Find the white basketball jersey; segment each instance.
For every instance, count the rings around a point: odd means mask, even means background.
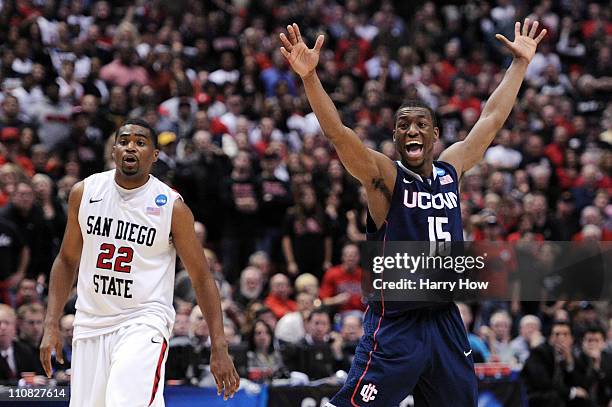
[[[80,206],[78,218],[83,238],[83,247],[80,262],[77,289],[76,314],[74,324],[74,339],[105,334],[127,324],[141,323],[157,327],[167,338],[171,331],[175,316],[173,299],[176,251],[171,240],[171,222],[174,201],[181,196],[152,175],[146,184],[136,189],[127,190],[117,185],[114,179],[115,169],[90,176],[84,180],[84,190]]]

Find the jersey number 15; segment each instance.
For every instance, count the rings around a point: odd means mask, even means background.
[[[450,254],[451,250],[451,233],[443,230],[443,225],[448,223],[448,217],[436,217],[430,216],[427,218],[428,222],[428,226],[430,245],[430,256],[437,255],[446,256]]]

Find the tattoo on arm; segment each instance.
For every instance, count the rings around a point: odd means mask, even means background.
[[[390,203],[392,199],[392,194],[390,190],[387,187],[382,177],[377,177],[379,178],[374,178],[372,179],[372,183],[373,187],[381,192],[387,200]]]

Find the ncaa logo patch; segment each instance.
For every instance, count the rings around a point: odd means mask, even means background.
[[[444,176],[446,173],[444,169],[442,168],[436,168],[436,172],[437,176]]]
[[[164,194],[160,194],[155,198],[155,202],[157,206],[162,206],[166,204],[168,200],[167,196]]]

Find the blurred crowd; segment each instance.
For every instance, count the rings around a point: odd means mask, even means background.
[[[545,241],[608,241],[612,239],[612,149],[611,57],[612,29],[610,2],[581,0],[395,2],[387,0],[306,1],[254,0],[137,0],[128,6],[122,1],[62,0],[2,0],[0,8],[0,302],[0,367],[0,381],[19,381],[21,372],[42,373],[36,354],[41,336],[49,271],[60,245],[66,221],[67,198],[72,185],[90,174],[113,167],[110,154],[114,131],[126,118],[141,117],[158,131],[159,158],[153,174],[179,191],[195,214],[196,228],[222,295],[226,334],[241,375],[255,381],[283,380],[293,382],[324,379],[348,368],[362,330],[359,256],[365,234],[367,209],[364,190],[345,170],[321,130],[296,77],[279,52],[278,34],[290,23],[298,22],[309,46],[320,32],[326,36],[317,73],[346,123],[369,146],[396,160],[391,138],[396,107],[406,98],[424,99],[436,112],[442,135],[435,154],[466,136],[478,118],[484,102],[500,81],[511,59],[493,37],[496,32],[512,38],[515,21],[530,17],[549,30],[530,66],[514,110],[481,163],[462,178],[461,193],[465,240]],[[460,304],[476,362],[507,362],[521,371],[530,401],[536,406],[608,406],[612,397],[612,310],[607,302],[560,302]],[[185,271],[178,267],[176,278],[176,322],[171,340],[165,378],[174,383],[210,385],[208,330]],[[64,382],[69,378],[74,297],[61,321],[66,365],[56,364],[55,381]]]

